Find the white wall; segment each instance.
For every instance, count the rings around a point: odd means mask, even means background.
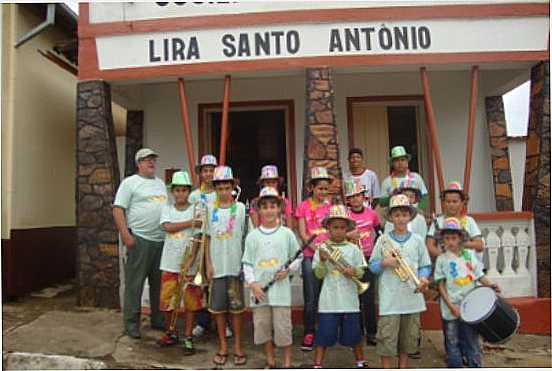
[[[524,183],[525,167],[526,145],[525,140],[510,140],[508,145],[513,191],[514,211],[522,211],[523,193]]]
[[[431,92],[438,129],[439,140],[444,167],[445,180],[463,180],[470,83],[470,71],[451,72],[429,72]],[[176,83],[146,85],[143,90],[143,107],[145,114],[145,144],[160,152],[158,176],[163,176],[163,169],[170,167],[187,167],[183,132],[178,103],[178,92]],[[422,94],[419,72],[400,72],[402,73],[342,74],[335,76],[336,108],[341,161],[345,167],[348,147],[346,97],[357,96]],[[295,103],[296,162],[298,179],[298,195],[300,195],[304,148],[303,144],[305,97],[304,75],[272,78],[253,78],[231,80],[231,101],[293,99]],[[495,81],[500,81],[503,74],[515,76],[521,71],[481,71],[481,78],[475,134],[472,170],[470,212],[495,211],[489,144],[484,106],[484,96],[497,88]],[[187,91],[190,108],[190,117],[193,127],[194,145],[197,152],[197,104],[222,101],[223,85],[221,81],[195,81],[187,83]]]

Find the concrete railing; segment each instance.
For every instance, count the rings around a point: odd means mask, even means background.
[[[473,215],[482,232],[485,243],[484,261],[488,277],[501,286],[503,297],[516,297],[537,296],[537,271],[534,224],[532,213],[526,212],[496,212],[498,213],[478,214]]]

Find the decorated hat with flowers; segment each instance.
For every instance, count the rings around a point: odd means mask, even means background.
[[[360,182],[351,180],[348,180],[344,182],[344,189],[345,197],[350,197],[359,194],[366,192],[363,186]]]
[[[199,164],[197,164],[195,169],[198,174],[203,166],[211,166],[216,167],[217,165],[217,160],[215,156],[211,154],[207,154],[203,156],[202,157]]]
[[[338,205],[333,205],[330,209],[329,214],[323,219],[322,224],[324,228],[328,229],[328,224],[333,220],[338,219],[345,220],[347,224],[347,229],[350,230],[354,229],[356,227],[356,223],[350,216],[347,209],[344,205],[336,204]]]
[[[213,183],[224,181],[230,181],[235,183],[235,180],[233,176],[232,170],[230,167],[226,166],[217,166],[214,171],[213,178]]]

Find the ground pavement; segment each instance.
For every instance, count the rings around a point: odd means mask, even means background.
[[[122,334],[121,311],[76,307],[75,289],[71,288],[52,297],[37,297],[29,296],[3,305],[3,369],[52,369],[61,368],[82,369],[105,368],[128,369],[213,369],[212,359],[216,351],[216,337],[211,333],[196,341],[197,355],[185,357],[179,347],[159,348],[154,342],[162,333],[151,329],[144,315],[141,340],[134,340]],[[550,336],[518,335],[503,346],[484,346],[484,366],[489,367],[552,367],[551,340]],[[424,331],[421,359],[410,360],[410,366],[418,368],[434,368],[445,367],[441,331]],[[264,360],[261,348],[253,344],[252,323],[244,324],[244,351],[248,357],[247,364],[240,368],[263,368]],[[324,366],[330,368],[352,368],[352,353],[348,348],[336,347],[329,350]],[[311,368],[314,352],[303,352],[297,347],[301,342],[302,327],[294,326],[293,366],[297,368]],[[364,347],[366,358],[372,368],[381,367],[373,347]],[[225,368],[235,368],[230,356]]]

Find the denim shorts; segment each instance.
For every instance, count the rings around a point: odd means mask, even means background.
[[[329,347],[335,345],[338,340],[341,345],[348,347],[355,347],[361,340],[360,313],[319,313],[319,322],[318,329],[315,336],[315,345],[325,347]]]

